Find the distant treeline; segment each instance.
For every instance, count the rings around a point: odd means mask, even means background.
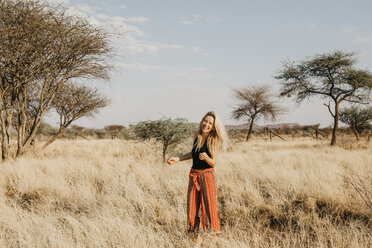
[[[120,125],[110,125],[100,129],[96,128],[89,128],[73,125],[64,132],[59,138],[72,139],[82,138],[111,139],[120,139],[133,140],[138,138],[135,132],[136,125],[131,124],[127,127]],[[283,124],[276,128],[266,127],[261,127],[253,130],[252,133],[255,136],[260,137],[269,135],[269,131],[272,131],[280,135],[288,135],[296,137],[312,137],[321,139],[322,138],[328,138],[332,130],[332,126],[319,128],[320,124],[308,125],[291,125]],[[59,128],[43,122],[38,132],[38,139],[45,139],[56,134],[58,132]],[[230,125],[227,129],[229,135],[231,139],[239,139],[244,140],[245,136],[247,132],[247,128],[234,129]],[[188,135],[192,136],[194,131],[196,131],[198,124],[196,123],[185,123],[188,127]],[[354,135],[351,127],[344,126],[339,128],[340,134]],[[366,138],[372,130],[370,126],[359,135]]]

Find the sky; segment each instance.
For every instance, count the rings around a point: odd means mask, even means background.
[[[220,0],[108,0],[104,1],[90,0],[49,0],[50,4],[60,3],[68,7],[71,14],[85,17],[93,24],[121,33],[120,37],[111,38],[116,55],[113,61],[115,68],[109,81],[99,82],[85,82],[97,88],[112,99],[111,105],[103,109],[93,118],[83,118],[75,122],[76,125],[93,128],[102,128],[107,125],[116,124],[127,126],[141,121],[158,119],[163,117],[186,118],[191,122],[199,122],[205,113],[212,110],[219,114],[224,124],[244,124],[247,120],[236,121],[231,119],[232,108],[238,103],[233,97],[231,89],[267,84],[272,86],[273,93],[278,94],[280,87],[280,81],[274,78],[286,60],[299,61],[316,54],[340,50],[357,53],[357,68],[372,70],[372,1],[315,0],[311,1],[267,0],[256,1]],[[276,100],[288,110],[277,119],[275,123],[298,123],[304,125],[320,123],[322,127],[332,125],[332,119],[322,99],[313,98],[298,105],[290,98],[281,98]],[[47,122],[53,125],[57,125],[58,118],[52,114],[47,117]],[[271,124],[271,121],[258,120],[258,125]]]

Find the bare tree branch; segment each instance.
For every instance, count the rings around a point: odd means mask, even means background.
[[[335,115],[332,111],[330,107],[330,102],[327,104],[324,103],[324,105],[328,108],[329,112],[333,118],[334,116],[335,118]]]
[[[71,124],[73,122],[83,117],[93,117],[98,111],[100,109],[107,106],[110,103],[108,98],[97,93],[97,90],[90,88],[85,85],[79,85],[72,83],[66,83],[55,97],[52,103],[52,108],[56,111],[60,118],[59,125],[59,130],[51,139],[47,141],[43,147],[44,148],[46,147],[56,140]]]

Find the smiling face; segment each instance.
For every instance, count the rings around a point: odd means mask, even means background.
[[[202,120],[200,126],[201,124],[200,128],[201,126],[201,132],[202,130],[203,134],[210,134],[208,133],[214,129],[214,117],[209,115],[207,116],[205,116]]]

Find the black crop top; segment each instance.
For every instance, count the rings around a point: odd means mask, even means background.
[[[197,151],[196,150],[196,145],[197,139],[195,139],[191,153],[192,153],[193,162],[192,169],[205,170],[203,169],[213,168],[204,160],[200,160],[199,158],[199,154],[205,152],[206,152],[209,157],[211,157],[211,154],[208,149],[207,145],[207,141],[205,141],[203,146],[202,147],[202,148]]]

